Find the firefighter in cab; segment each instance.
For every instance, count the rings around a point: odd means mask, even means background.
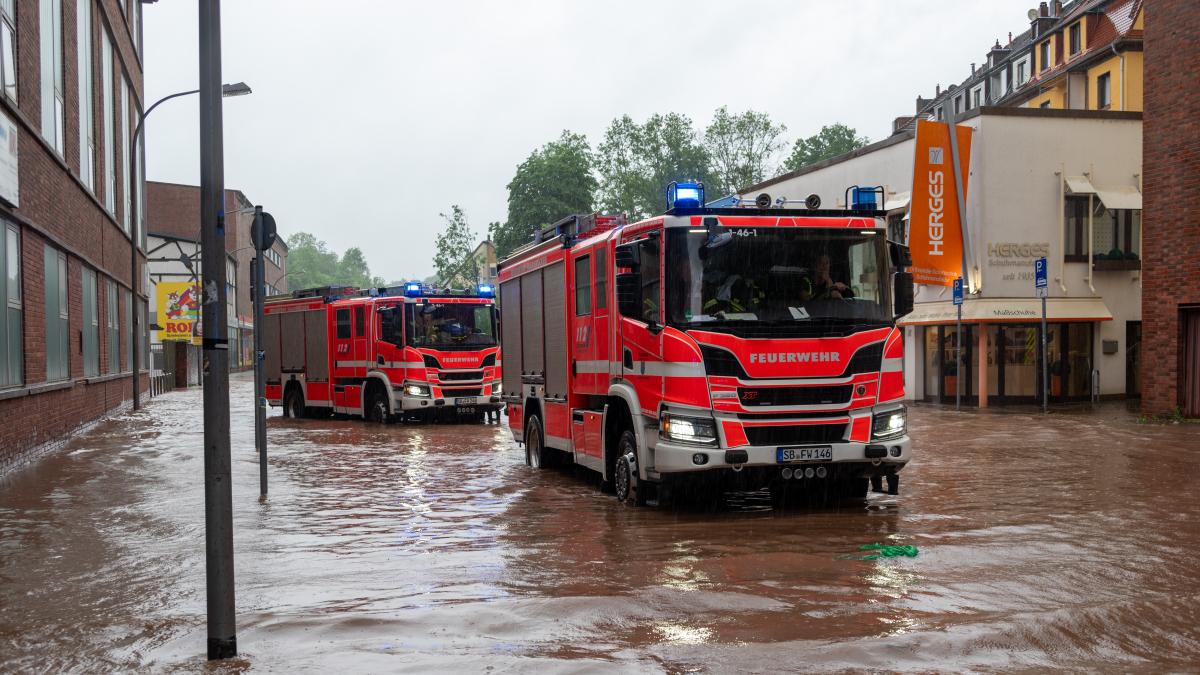
[[[716,288],[714,292],[704,305],[705,313],[712,316],[718,316],[736,314],[757,313],[762,310],[765,303],[765,293],[762,289],[752,278],[735,273],[726,277]]]

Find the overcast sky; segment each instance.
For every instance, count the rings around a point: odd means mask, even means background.
[[[935,84],[962,81],[995,40],[1029,27],[1025,15],[1034,0],[779,0],[775,2],[658,2],[654,0],[587,2],[411,2],[399,0],[226,0],[222,5],[224,81],[249,83],[254,95],[224,100],[226,184],[273,213],[283,234],[309,231],[338,251],[361,246],[373,271],[389,280],[431,274],[434,237],[450,204],[461,204],[481,239],[489,221],[506,219],[506,183],[529,153],[567,128],[584,134],[596,146],[612,118],[627,113],[639,121],[656,112],[684,112],[701,132],[717,106],[764,111],[788,126],[787,139],[814,134],[824,124],[842,121],[875,140],[888,136],[893,117],[913,113],[916,95],[932,96]],[[197,86],[197,1],[164,0],[144,6],[147,101]],[[160,106],[147,124],[148,179],[196,184],[199,177],[197,96]]]

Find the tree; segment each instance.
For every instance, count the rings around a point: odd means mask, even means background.
[[[597,151],[597,169],[600,176],[599,199],[603,209],[627,214],[631,219],[643,218],[667,209],[665,191],[669,182],[697,180],[711,184],[710,161],[707,151],[700,142],[689,117],[677,113],[655,114],[639,125],[626,115],[612,121]]]
[[[330,250],[325,242],[308,233],[298,232],[288,238],[288,283],[290,288],[297,289],[312,288],[333,285],[344,285],[362,288],[385,286],[382,278],[371,275],[369,267],[361,250],[356,247],[349,248],[341,258],[336,252]]]
[[[785,163],[785,168],[789,171],[794,171],[811,164],[847,153],[862,147],[871,142],[865,137],[858,137],[856,130],[841,123],[821,127],[820,132],[807,138],[797,139],[791,155]]]
[[[489,236],[496,246],[498,256],[503,257],[527,242],[535,231],[570,214],[592,212],[597,182],[591,171],[593,154],[585,136],[564,130],[557,140],[549,142],[534,152],[518,166],[515,175],[508,185],[508,214],[506,222],[489,224]]]
[[[738,193],[739,189],[761,182],[776,172],[775,158],[786,143],[781,137],[786,131],[786,125],[773,123],[768,114],[751,110],[738,114],[730,114],[723,105],[715,112],[713,120],[705,131],[704,144],[711,161],[715,183],[709,187],[709,196],[716,197]]]
[[[444,230],[437,236],[434,263],[438,278],[444,282],[450,280],[463,265],[468,265],[474,246],[474,238],[464,212],[457,204],[453,205],[450,214],[438,214],[447,222]]]

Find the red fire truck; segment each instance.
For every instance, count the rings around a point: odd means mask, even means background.
[[[685,482],[753,490],[767,486],[780,501],[788,491],[834,498],[864,498],[869,487],[898,492],[898,473],[912,457],[903,398],[903,345],[896,319],[912,310],[912,280],[907,247],[888,241],[884,214],[874,208],[882,189],[855,188],[851,210],[822,210],[815,194],[799,207],[763,194],[749,207],[705,208],[702,184],[671,185],[666,214],[629,225],[620,217],[571,216],[551,226],[500,264],[501,343],[505,353],[504,394],[511,431],[533,467],[566,460],[596,470],[621,499],[644,503]]]
[[[482,418],[501,409],[501,360],[496,334],[497,320],[493,288],[482,284],[475,293],[436,293],[416,282],[397,288],[363,290],[341,287],[311,289],[266,299],[264,311],[264,359],[267,399],[272,406],[283,406],[284,414],[296,417],[348,414],[379,422],[395,418]]]

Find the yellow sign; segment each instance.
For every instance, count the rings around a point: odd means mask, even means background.
[[[200,344],[200,337],[197,333],[200,316],[200,290],[198,284],[191,282],[159,282],[156,288],[157,292],[158,324],[163,327],[159,334],[162,341],[190,341],[194,344]]]

